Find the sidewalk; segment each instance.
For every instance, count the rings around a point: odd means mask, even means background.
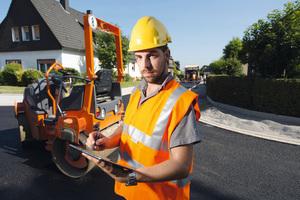
[[[229,108],[226,108],[212,106],[207,108],[201,111],[201,117],[199,121],[204,123],[224,129],[248,135],[274,141],[297,145],[300,145],[300,118],[294,118],[289,121],[280,119],[281,115],[276,119],[269,117],[263,117],[264,113],[260,115],[261,113],[257,112],[257,116],[251,115],[249,114],[249,110],[245,110],[240,112],[235,111],[235,107],[231,106],[232,107],[225,105]]]
[[[0,94],[0,106],[14,106],[14,102],[16,101],[17,102],[22,102],[23,100],[23,94]]]
[[[201,116],[199,121],[209,125],[235,132],[265,139],[290,144],[296,145],[300,145],[300,118],[291,117],[271,114],[247,110],[232,106],[212,101],[209,97],[206,96],[206,87],[204,84],[200,84],[195,89],[191,89],[199,95],[198,103],[200,108]],[[191,87],[192,84],[183,83],[182,85]]]
[[[199,121],[204,123],[224,129],[252,136],[274,141],[297,145],[300,145],[300,118],[278,115],[253,111],[215,102],[206,96],[206,89],[205,85],[201,84],[196,89],[192,90],[199,94],[199,105],[201,113],[201,117]]]
[[[23,100],[23,94],[0,94],[0,106],[14,106],[14,102],[16,101],[17,102],[22,102]],[[122,95],[125,95],[130,94],[133,88],[134,87],[129,87],[127,88],[122,88]]]
[[[242,109],[236,107],[218,103],[213,101],[206,97],[206,89],[205,85],[201,84],[198,87],[192,90],[198,94],[199,94],[199,105],[201,113],[201,117],[199,121],[204,123],[224,129],[244,134],[280,142],[297,145],[300,145],[300,118],[296,118],[284,116],[279,116],[258,112]],[[0,106],[14,106],[14,101],[19,102],[23,102],[23,94],[0,94]],[[132,87],[122,89],[122,95],[130,94]],[[185,87],[191,86],[183,84]]]

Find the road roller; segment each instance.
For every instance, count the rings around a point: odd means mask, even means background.
[[[60,63],[54,63],[45,74],[45,78],[39,79],[24,89],[24,97],[22,102],[15,102],[15,108],[14,113],[19,125],[21,143],[23,147],[27,146],[38,140],[45,142],[45,146],[47,150],[51,151],[53,161],[61,172],[70,177],[74,178],[78,178],[83,176],[93,168],[94,164],[81,155],[81,153],[69,147],[69,144],[78,145],[79,147],[87,149],[85,144],[89,134],[95,130],[99,130],[105,135],[111,134],[119,125],[122,121],[124,113],[124,107],[122,99],[121,85],[124,76],[121,41],[121,32],[119,28],[111,24],[101,20],[90,14],[85,14],[84,19],[85,53],[86,57],[86,77],[83,78],[76,75],[73,70],[64,68]],[[93,36],[94,32],[99,30],[114,35],[116,48],[117,62],[117,81],[113,81],[112,70],[102,69],[95,72],[94,67],[94,61]],[[100,152],[101,156],[109,155],[110,152]],[[80,84],[73,84],[75,79],[80,79]],[[60,73],[52,73],[57,70]]]

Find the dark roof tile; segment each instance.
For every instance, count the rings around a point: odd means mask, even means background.
[[[31,0],[31,1],[41,16],[62,46],[65,48],[84,50],[85,48],[83,25],[83,15],[85,14],[69,7],[69,12],[65,11],[61,4],[54,0]]]

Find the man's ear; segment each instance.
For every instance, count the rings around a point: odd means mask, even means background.
[[[170,55],[170,49],[168,49],[163,53],[165,53],[166,59],[169,63]]]

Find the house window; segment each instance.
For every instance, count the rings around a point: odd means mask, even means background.
[[[22,35],[23,41],[30,41],[30,37],[29,28],[28,26],[23,26],[22,29]]]
[[[55,63],[55,59],[39,59],[41,60],[37,60],[38,66],[38,70],[42,72],[44,74],[46,73],[49,68],[50,68],[53,63]]]
[[[135,69],[135,63],[133,62],[131,64],[132,70],[134,73]]]
[[[22,68],[22,65],[21,60],[6,60],[6,65],[15,64],[17,64],[21,66]]]
[[[39,25],[33,25],[32,28],[32,34],[33,40],[40,40],[40,36]]]
[[[18,27],[14,27],[10,30],[12,30],[12,38],[13,42],[19,42],[20,40],[19,32],[19,28]]]

